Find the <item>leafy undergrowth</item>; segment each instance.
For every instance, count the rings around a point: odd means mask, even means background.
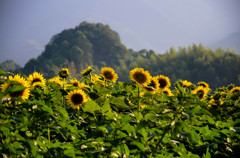
[[[78,82],[85,85],[81,87],[72,84],[66,76],[59,80],[60,84],[55,80],[48,80],[42,85],[31,85],[25,88],[22,84],[16,83],[21,79],[13,81],[9,78],[4,78],[7,74],[1,70],[2,77],[0,80],[1,87],[0,124],[0,151],[3,157],[197,157],[240,157],[240,92],[236,90],[236,92],[230,91],[235,87],[232,85],[225,87],[218,88],[215,92],[209,93],[203,98],[199,98],[199,93],[195,94],[193,92],[196,87],[193,83],[190,87],[184,87],[182,81],[175,82],[170,96],[162,91],[152,92],[145,91],[135,83],[129,83],[118,81],[117,83],[105,81],[104,78],[98,80],[104,82],[96,82],[93,78],[94,74],[86,75]],[[27,99],[22,98],[25,89],[29,89],[29,96],[26,95]],[[74,99],[74,94],[79,94],[83,100]],[[29,81],[29,77],[23,75],[23,78]],[[77,89],[82,89],[81,93],[76,92]],[[82,102],[75,107],[76,102]],[[10,96],[10,100],[6,95]]]

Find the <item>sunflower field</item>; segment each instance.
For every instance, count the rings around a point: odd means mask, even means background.
[[[175,83],[171,83],[170,79],[165,75],[151,76],[149,72],[141,68],[135,68],[129,72],[130,83],[118,81],[118,75],[111,67],[103,67],[100,74],[94,74],[94,70],[90,66],[80,73],[81,79],[71,78],[71,72],[66,68],[61,69],[58,76],[47,80],[42,74],[35,72],[29,76],[17,74],[11,74],[0,70],[0,147],[1,156],[5,158],[10,157],[130,157],[190,157],[199,158],[204,157],[208,158],[213,157],[240,157],[240,87],[233,85],[218,88],[215,91],[211,90],[211,85],[203,81],[194,84],[186,80],[179,80]]]

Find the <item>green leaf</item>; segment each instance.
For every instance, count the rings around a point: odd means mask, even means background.
[[[191,140],[194,144],[198,144],[200,140],[200,138],[198,134],[194,131],[192,131],[191,134]]]
[[[117,107],[122,109],[123,107],[124,109],[128,107],[125,101],[125,97],[121,96],[122,97],[114,97],[114,96],[110,98],[110,103],[115,105]]]
[[[131,142],[130,145],[134,145],[138,147],[140,150],[145,151],[144,145],[141,143],[135,140]]]
[[[9,93],[19,92],[25,90],[26,88],[26,87],[19,85],[14,85],[9,87],[4,91],[4,95],[5,95]]]
[[[209,148],[207,148],[205,158],[211,158],[211,155],[209,151]]]
[[[0,70],[0,76],[8,75],[7,74],[7,73],[1,69]]]
[[[157,116],[155,114],[151,113],[147,113],[144,117],[145,120],[155,121],[157,118]]]
[[[203,118],[207,119],[210,124],[215,124],[215,122],[212,118],[207,115],[204,115]]]
[[[64,150],[64,155],[66,155],[68,157],[75,157],[75,152],[73,148],[71,149]]]
[[[112,112],[112,110],[110,106],[110,101],[108,97],[104,103],[105,104],[101,107],[101,111],[103,115],[105,115],[109,112]]]
[[[69,118],[68,112],[64,109],[66,108],[60,107],[58,107],[57,110],[61,115],[63,118],[63,119],[68,120]]]
[[[84,112],[88,112],[94,114],[95,114],[95,111],[100,111],[101,108],[100,107],[95,101],[89,101],[85,103],[82,107],[82,108]]]
[[[139,121],[143,119],[143,116],[140,112],[134,111],[134,114],[137,120]]]
[[[42,108],[43,111],[48,112],[49,115],[53,115],[53,110],[49,107],[47,105],[43,105]]]
[[[125,144],[123,144],[125,153],[127,157],[129,156],[130,152],[128,146]]]

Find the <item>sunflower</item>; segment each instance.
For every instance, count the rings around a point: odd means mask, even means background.
[[[198,86],[201,86],[205,88],[209,91],[210,89],[209,84],[203,81],[199,82],[198,81]]]
[[[150,82],[151,78],[150,73],[148,71],[144,71],[144,69],[142,68],[136,68],[130,71],[130,79],[134,81],[139,87],[147,86]]]
[[[152,77],[149,84],[145,87],[144,86],[144,90],[149,92],[154,93],[159,89],[159,84],[157,79],[155,78],[157,77]]]
[[[102,86],[103,87],[105,87],[104,80],[103,82],[103,77],[100,76],[96,74],[94,74],[91,76],[91,80],[94,84],[98,84]]]
[[[163,75],[159,75],[155,77],[157,78],[159,84],[160,84],[159,88],[160,90],[164,90],[165,88],[169,88],[171,86],[170,79],[167,77]]]
[[[87,96],[83,91],[78,89],[79,90],[76,90],[70,91],[66,97],[66,98],[68,101],[68,103],[73,107],[71,108],[77,109],[75,108],[79,109],[80,106],[87,101],[88,101]]]
[[[166,88],[162,90],[163,93],[169,96],[175,96],[173,94],[169,88]]]
[[[10,76],[9,75],[9,80],[17,83],[6,83],[1,86],[2,90],[3,93],[6,89],[15,85],[19,85],[25,87],[25,89],[21,91],[11,92],[6,95],[6,98],[13,98],[20,97],[24,100],[28,99],[28,98],[30,94],[29,88],[28,88],[29,86],[27,82],[24,78],[19,76],[20,75],[15,75],[14,77]]]
[[[61,86],[62,87],[63,86],[63,82],[59,76],[55,76],[57,77],[54,77],[48,80],[50,82],[54,82]]]
[[[209,89],[207,89],[202,86],[198,86],[195,90],[192,91],[192,94],[197,94],[199,99],[199,100],[203,100],[207,94],[208,90]]]
[[[230,90],[230,94],[234,94],[238,92],[240,92],[240,87],[235,87]]]
[[[89,67],[82,71],[81,73],[83,76],[87,76],[88,75],[93,71],[92,66],[89,66]]]
[[[46,81],[42,75],[43,74],[41,74],[37,72],[32,73],[34,74],[29,75],[28,82],[29,85],[35,87],[38,85],[43,86],[44,87],[46,83]]]
[[[86,83],[80,83],[79,85],[79,89],[88,88],[90,88],[89,85],[84,84]]]
[[[67,78],[69,76],[69,72],[67,68],[62,68],[62,69],[59,73],[59,77],[63,78]]]
[[[182,81],[182,87],[185,88],[186,88],[192,85],[192,83],[186,80]]]
[[[118,76],[112,68],[108,67],[103,67],[101,70],[101,76],[103,76],[105,80],[109,81],[116,82],[116,81],[118,78]]]
[[[80,83],[75,77],[74,79],[70,79],[71,84],[70,85],[75,87],[79,87]]]

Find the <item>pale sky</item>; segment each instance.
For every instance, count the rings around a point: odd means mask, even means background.
[[[151,49],[158,53],[164,53],[172,46],[177,48],[191,46],[193,42],[197,44],[201,43],[206,46],[213,44],[232,33],[236,32],[240,32],[240,0],[117,0],[31,0],[0,0],[0,9],[0,63],[10,58],[22,66],[31,58],[35,58],[43,52],[45,46],[50,40],[52,36],[59,33],[65,29],[74,28],[83,21],[107,24],[112,29],[118,33],[122,42],[127,48],[131,48],[136,51],[143,49]]]

